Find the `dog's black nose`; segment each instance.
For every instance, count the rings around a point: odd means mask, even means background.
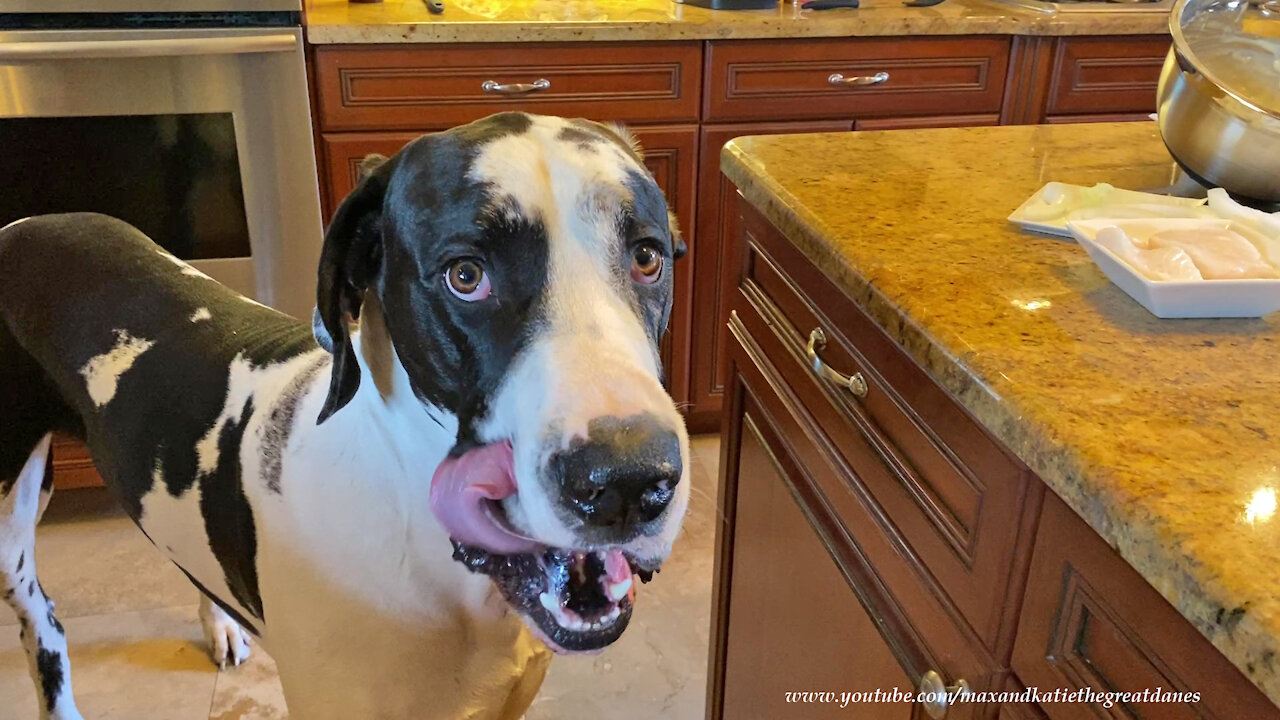
[[[567,507],[588,525],[627,533],[636,526],[658,518],[673,498],[682,474],[682,462],[678,435],[648,413],[625,418],[609,417],[593,419],[588,427],[588,440],[576,442],[567,450],[556,453],[551,460],[552,469],[560,479],[563,498]]]

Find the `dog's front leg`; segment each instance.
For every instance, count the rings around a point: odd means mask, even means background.
[[[201,600],[199,608],[199,615],[212,660],[221,670],[225,670],[229,664],[235,667],[246,661],[250,654],[250,636],[237,621],[211,600],[208,596],[201,592]]]
[[[20,634],[28,659],[30,672],[36,687],[41,718],[48,720],[82,720],[72,695],[67,645],[63,628],[55,616],[53,602],[45,594],[36,576],[34,545],[36,524],[52,489],[42,487],[49,458],[50,436],[46,434],[31,452],[16,478],[5,491],[5,483],[0,482],[0,594],[15,612],[20,624]]]

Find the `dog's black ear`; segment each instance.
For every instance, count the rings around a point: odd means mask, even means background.
[[[673,244],[673,259],[678,260],[684,257],[687,253],[688,247],[679,228],[679,223],[674,211],[669,210],[669,225],[672,236]]]
[[[349,324],[358,320],[364,293],[375,277],[381,265],[383,202],[396,161],[379,156],[370,156],[360,165],[363,177],[357,186],[343,201],[335,213],[325,236],[319,265],[316,314],[330,341],[328,348],[334,357],[329,391],[317,420],[318,425],[348,403],[359,387],[360,369],[350,338]]]

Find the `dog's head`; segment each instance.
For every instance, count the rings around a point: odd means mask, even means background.
[[[324,243],[317,310],[334,357],[331,387],[319,421],[341,409],[356,393],[361,375],[347,326],[367,301],[384,331],[422,409],[457,429],[456,443],[431,480],[432,510],[454,539],[454,558],[493,578],[508,601],[555,650],[596,650],[614,641],[626,627],[635,598],[633,575],[647,580],[668,555],[689,501],[689,450],[685,425],[662,386],[658,347],[672,307],[673,263],[685,250],[663,195],[623,131],[593,122],[507,113],[417,140],[371,170],[336,212]]]

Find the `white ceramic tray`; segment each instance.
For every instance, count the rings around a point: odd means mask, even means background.
[[[1205,199],[1183,198],[1121,189],[1103,185],[1089,187],[1057,182],[1050,182],[1024,201],[1007,219],[1028,231],[1071,239],[1072,234],[1067,227],[1067,222],[1089,220],[1099,218],[1148,218],[1153,217],[1186,218],[1215,217],[1214,213],[1204,206]],[[1081,193],[1092,193],[1096,203],[1049,219],[1044,216],[1053,212],[1052,205],[1068,201]]]
[[[1232,228],[1234,222],[1226,219],[1097,219],[1070,222],[1068,226],[1071,233],[1110,280],[1158,318],[1207,318],[1260,317],[1280,310],[1280,279],[1243,279],[1221,280],[1155,281],[1147,279],[1109,250],[1096,242],[1097,233],[1105,227],[1119,227],[1133,238],[1145,238],[1160,230],[1178,228]]]

